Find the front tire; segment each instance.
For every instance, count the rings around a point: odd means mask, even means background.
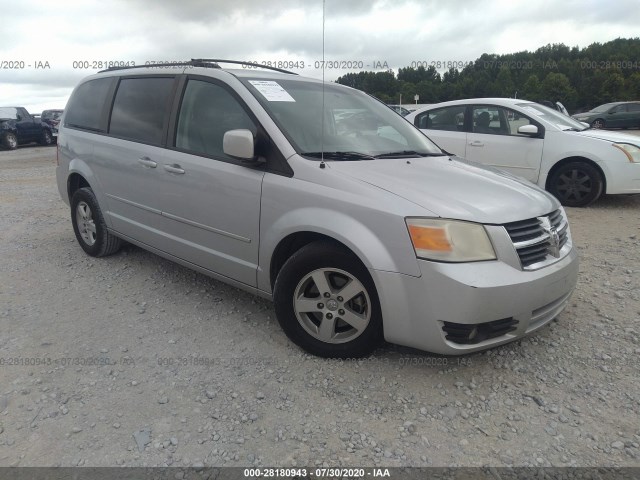
[[[605,128],[605,121],[602,119],[597,119],[593,121],[591,125],[593,129],[601,129]]]
[[[110,255],[118,251],[123,241],[109,232],[94,193],[90,188],[80,188],[73,194],[71,202],[71,217],[74,231],[78,242],[83,250],[89,255],[95,257],[100,257]]]
[[[6,132],[8,133],[5,133],[2,139],[2,143],[4,147],[10,150],[14,150],[17,148],[18,144],[17,138],[15,134],[11,132]]]
[[[564,206],[573,207],[584,207],[589,205],[598,199],[602,194],[604,187],[604,183],[600,172],[593,166],[585,162],[574,161],[566,163],[555,170],[550,179],[549,186],[549,190]]]
[[[382,315],[375,286],[367,269],[352,253],[331,241],[318,241],[305,246],[292,255],[279,272],[274,286],[274,301],[277,318],[286,335],[296,344],[308,352],[321,357],[336,358],[358,358],[369,354],[382,342]]]

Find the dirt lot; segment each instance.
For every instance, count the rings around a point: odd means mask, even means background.
[[[446,358],[387,345],[370,358],[355,362],[326,361],[306,355],[288,341],[277,325],[271,304],[129,245],[112,258],[94,259],[85,255],[75,241],[67,209],[55,188],[55,148],[30,147],[0,154],[0,466],[197,466],[201,465],[338,466],[640,466],[640,197],[607,197],[588,209],[569,209],[573,235],[581,256],[581,275],[571,305],[554,323],[520,342],[463,358]]]

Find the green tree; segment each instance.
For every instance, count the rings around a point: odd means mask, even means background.
[[[625,99],[633,99],[637,100],[640,99],[640,72],[636,72],[626,79],[625,84]]]
[[[510,98],[514,96],[515,90],[515,86],[513,82],[510,69],[507,67],[501,67],[493,86],[494,94],[499,97],[506,97]]]
[[[600,94],[601,99],[605,102],[617,101],[622,98],[625,85],[625,81],[623,77],[620,73],[615,72],[608,76],[608,78],[604,82],[601,89]]]
[[[559,101],[573,106],[577,94],[575,90],[571,85],[566,75],[561,73],[549,72],[542,82],[541,87],[541,100]]]
[[[539,79],[537,75],[533,74],[528,77],[523,86],[518,96],[525,99],[533,101],[541,100],[540,95],[541,88],[541,84]]]

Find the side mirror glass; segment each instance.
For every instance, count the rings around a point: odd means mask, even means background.
[[[251,131],[246,129],[238,129],[225,132],[223,139],[223,151],[225,154],[235,158],[244,159],[253,159],[255,155],[254,148],[254,138]]]
[[[528,124],[530,125],[526,125],[520,126],[517,130],[519,134],[523,134],[533,136],[538,134],[538,127],[535,125]]]

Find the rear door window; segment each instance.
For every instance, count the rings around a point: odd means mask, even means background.
[[[464,128],[466,105],[460,105],[427,111],[417,116],[415,124],[418,128],[425,129],[453,131],[464,131]]]
[[[146,77],[122,79],[117,89],[111,116],[109,131],[111,135],[148,144],[157,145],[162,145],[168,121],[174,82],[174,77]]]

